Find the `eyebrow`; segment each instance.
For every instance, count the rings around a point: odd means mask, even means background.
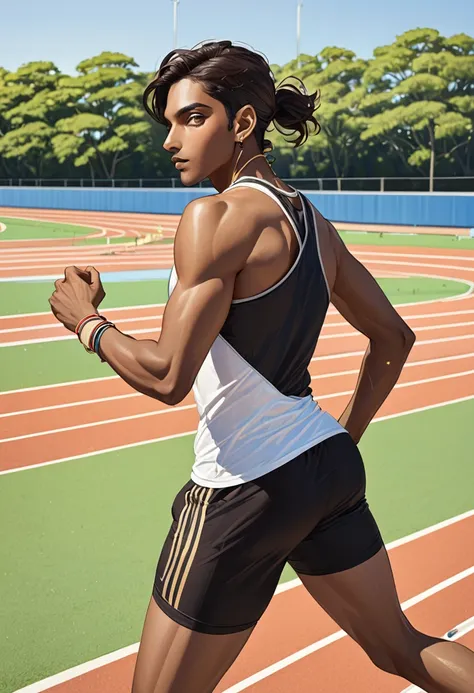
[[[190,104],[181,108],[176,112],[175,117],[176,118],[178,118],[187,112],[188,112],[198,107],[210,109],[212,110],[211,106],[198,102],[194,102]],[[169,122],[165,117],[165,120],[168,124]]]

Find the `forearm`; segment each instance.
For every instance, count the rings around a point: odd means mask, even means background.
[[[397,340],[392,338],[391,342],[370,343],[364,356],[357,384],[352,398],[341,416],[339,421],[349,433],[357,444],[369,424],[397,382],[404,364],[413,345],[413,339],[408,335],[402,336]]]
[[[172,387],[170,380],[170,367],[167,359],[161,356],[158,342],[148,339],[138,340],[121,332],[115,328],[110,328],[105,331],[100,340],[100,355],[122,379],[138,391],[166,403],[171,403]]]

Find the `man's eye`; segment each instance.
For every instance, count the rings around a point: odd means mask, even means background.
[[[192,114],[189,119],[188,122],[189,123],[192,121],[196,122],[195,120],[197,117],[199,121],[200,119],[200,122],[204,121],[205,119],[203,115],[198,113],[194,113],[196,114]]]

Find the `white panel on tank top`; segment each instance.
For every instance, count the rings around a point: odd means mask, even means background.
[[[220,334],[212,345],[199,371],[193,386],[193,391],[199,415],[199,423],[194,446],[195,457],[191,477],[194,482],[203,486],[216,488],[227,487],[253,480],[281,466],[306,450],[334,435],[345,432],[344,428],[327,412],[323,411],[310,395],[303,397],[283,395],[262,375],[247,362]],[[177,275],[174,265],[169,280],[169,296],[176,286]]]

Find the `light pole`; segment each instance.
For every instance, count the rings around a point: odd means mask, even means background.
[[[177,35],[178,26],[177,7],[180,1],[181,0],[172,0],[173,4],[173,49],[177,48]]]
[[[303,7],[303,3],[299,0],[298,0],[297,7],[297,56],[298,64],[297,62],[298,70],[301,66],[300,55],[300,43],[301,21],[301,8]]]

